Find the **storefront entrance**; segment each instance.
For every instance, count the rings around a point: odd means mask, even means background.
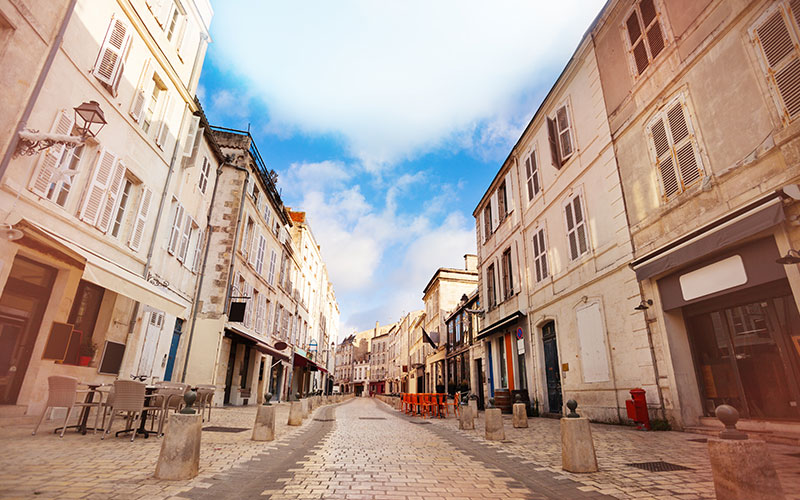
[[[0,404],[15,404],[28,366],[47,303],[49,299],[56,273],[55,269],[37,263],[18,255],[14,260],[5,288],[0,299]]]
[[[744,418],[763,419],[799,419],[800,392],[797,385],[800,380],[800,317],[787,281],[783,280],[688,306],[684,310],[705,414],[712,416],[715,408],[722,403],[736,407]]]
[[[560,370],[557,345],[555,325],[552,320],[542,326],[542,334],[548,401],[548,412],[556,414],[562,414],[562,397],[560,377]]]

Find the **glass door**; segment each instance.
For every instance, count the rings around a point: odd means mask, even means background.
[[[720,304],[718,309],[703,312],[687,318],[699,381],[707,415],[712,415],[717,405],[726,404],[736,407],[745,418],[768,419],[798,419],[798,364],[800,352],[800,318],[792,296],[788,294],[772,294],[756,296],[752,293],[737,303]]]

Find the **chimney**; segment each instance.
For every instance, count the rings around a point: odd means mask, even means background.
[[[477,271],[477,255],[473,254],[464,254],[465,266],[466,271]]]

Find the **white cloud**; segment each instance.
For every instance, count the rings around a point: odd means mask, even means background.
[[[369,0],[292,2],[231,0],[215,4],[214,30],[217,34],[212,52],[217,66],[244,77],[249,83],[249,93],[265,100],[270,113],[270,130],[293,130],[315,134],[331,134],[343,137],[351,154],[361,160],[367,169],[378,170],[381,165],[413,157],[445,143],[456,134],[486,126],[486,139],[491,143],[496,136],[509,137],[518,132],[499,125],[542,68],[566,59],[601,4],[601,0],[564,0],[557,2],[510,0],[488,2],[481,0],[406,0],[402,2],[376,2]],[[215,96],[222,108],[231,96]]]

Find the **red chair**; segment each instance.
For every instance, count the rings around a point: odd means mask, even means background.
[[[435,402],[435,395],[426,393],[422,394],[422,401],[421,405],[423,414],[423,419],[425,416],[437,414],[438,416],[438,410],[437,406]]]
[[[449,406],[453,406],[454,416],[460,416],[460,410],[459,406],[460,400],[460,393],[456,391],[452,402],[447,402],[447,397],[445,394],[444,397],[443,406],[446,414],[449,416]]]

